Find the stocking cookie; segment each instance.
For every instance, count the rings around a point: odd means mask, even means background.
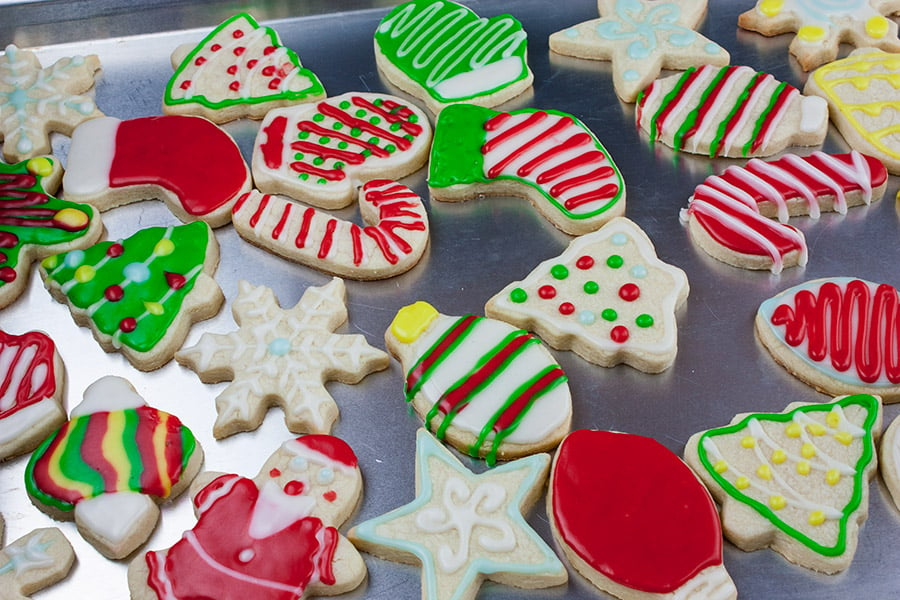
[[[67,419],[63,406],[66,378],[64,365],[52,340],[43,332],[31,331],[21,335],[12,335],[0,330],[0,461],[31,451]]]
[[[493,465],[498,457],[505,460],[551,449],[556,446],[569,429],[571,418],[571,398],[565,373],[537,338],[524,331],[518,331],[504,322],[472,315],[454,317],[441,314],[428,303],[420,301],[399,310],[385,335],[388,350],[399,359],[406,374],[405,394],[430,431],[471,456],[486,458],[489,465]]]
[[[614,217],[625,213],[625,188],[620,171],[596,136],[579,120],[571,115],[551,110],[527,109],[509,112],[500,112],[469,105],[447,107],[438,117],[429,168],[428,182],[431,195],[440,201],[459,201],[486,196],[518,196],[527,198],[553,225],[569,234],[578,235],[595,230]]]
[[[84,401],[71,412],[69,419],[58,431],[44,441],[31,457],[25,472],[26,490],[37,507],[57,519],[74,519],[82,536],[106,557],[114,559],[124,558],[147,540],[160,517],[157,503],[178,496],[199,471],[203,458],[202,450],[189,429],[175,416],[148,406],[126,379],[107,375],[92,384],[84,391]]]
[[[205,598],[224,600],[276,600],[338,595],[356,588],[365,577],[366,568],[359,553],[337,529],[351,515],[362,492],[362,479],[355,454],[344,441],[327,435],[308,435],[284,443],[268,460],[255,478],[250,479],[237,475],[203,474],[204,486],[193,485],[193,505],[198,519],[197,524],[169,549],[148,552],[131,563],[128,576],[132,598],[136,600],[171,600]]]
[[[697,433],[690,438],[685,449],[685,459],[697,473],[722,507],[721,514],[725,536],[742,550],[749,551],[770,547],[792,562],[830,575],[850,566],[856,548],[859,529],[867,517],[869,483],[876,471],[875,441],[881,430],[882,409],[879,397],[861,394],[837,398],[834,402],[819,404],[793,403],[782,413],[737,415],[728,426]]]
[[[125,120],[108,117],[93,120],[78,127],[73,134],[63,186],[66,199],[88,203],[102,211],[145,199],[161,198],[179,219],[186,222],[201,220],[216,228],[230,222],[231,209],[237,198],[251,189],[250,172],[237,145],[228,133],[200,116],[166,115]]]
[[[246,13],[240,13],[223,22],[197,44],[186,44],[178,47],[172,54],[172,64],[175,71],[167,85],[163,101],[163,111],[167,114],[190,114],[205,117],[216,123],[223,123],[243,117],[261,119],[272,108],[303,102],[318,101],[325,97],[325,90],[315,74],[302,66],[296,53],[283,46],[277,32],[268,27],[260,26],[252,16]]]
[[[75,555],[71,545],[58,528],[41,528],[33,531],[5,547],[0,546],[0,600],[27,600],[29,595],[52,585],[65,578],[74,563]],[[0,515],[0,540],[2,540],[4,521]]]
[[[428,117],[418,108],[398,98],[384,94],[352,92],[314,104],[307,104],[269,111],[262,123],[254,145],[252,164],[254,183],[259,190],[268,194],[284,194],[320,208],[335,209],[349,205],[356,197],[358,187],[371,179],[399,179],[419,169],[427,161],[432,135]]]
[[[609,367],[623,362],[645,372],[654,373],[667,369],[674,361],[677,350],[677,328],[674,311],[687,299],[689,285],[683,270],[658,260],[651,240],[631,221],[623,217],[615,219],[596,232],[576,238],[560,256],[541,263],[524,280],[511,283],[487,302],[484,312],[489,316],[535,332],[551,346],[563,350],[572,350],[590,362]]]
[[[820,144],[824,141],[828,126],[828,108],[817,96],[804,96],[794,87],[745,66],[705,66],[687,69],[683,74],[657,79],[641,93],[637,101],[636,117],[638,126],[647,133],[652,142],[659,141],[676,150],[716,157],[754,157],[774,154],[792,145],[811,146]]]
[[[568,435],[554,457],[549,486],[547,509],[554,536],[575,568],[599,589],[628,600],[671,598],[696,599],[735,599],[738,591],[723,564],[722,531],[716,507],[710,495],[687,465],[668,449],[651,438],[608,431],[578,430]]]
[[[520,588],[537,589],[564,584],[567,580],[566,570],[553,552],[524,520],[523,513],[539,498],[549,465],[549,455],[537,454],[508,463],[477,475],[467,469],[423,428],[417,433],[416,476],[416,500],[355,527],[347,535],[360,549],[390,560],[422,565],[422,598],[445,600],[474,597],[484,579]]]
[[[212,317],[217,313],[224,299],[221,290],[212,277],[218,264],[218,244],[208,225],[201,221],[185,225],[142,229],[128,238],[113,242],[102,242],[84,250],[77,250],[49,257],[41,262],[41,273],[46,286],[57,300],[68,305],[77,324],[90,327],[96,339],[107,352],[119,351],[139,369],[149,371],[160,367],[171,359],[186,337],[192,323]]]
[[[281,308],[271,289],[261,286],[255,287],[245,281],[239,282],[239,294],[231,306],[239,330],[228,334],[204,333],[197,345],[185,348],[177,353],[176,359],[198,373],[203,382],[212,383],[227,380],[233,381],[216,399],[217,418],[213,432],[217,439],[259,427],[270,405],[277,404],[284,409],[287,428],[293,432],[329,433],[338,415],[338,407],[324,385],[328,379],[350,384],[356,383],[369,373],[387,368],[389,361],[387,354],[369,345],[362,335],[335,334],[334,330],[347,320],[344,282],[335,277],[330,283],[320,287],[308,287],[298,303],[291,309]]]
[[[51,157],[38,157],[12,165],[0,164],[0,308],[12,303],[24,290],[27,283],[32,261],[54,254],[74,249],[82,249],[96,242],[103,235],[103,227],[99,214],[90,206],[57,199],[50,195],[57,189],[62,172],[59,162]]]
[[[96,55],[66,57],[59,60],[50,67],[42,68],[39,60],[33,52],[8,45],[0,59],[0,138],[3,142],[3,156],[7,162],[12,163],[51,152],[49,134],[53,130],[70,136],[74,128],[84,121],[103,116],[92,98],[82,95],[94,85],[94,75],[101,67]]]
[[[601,18],[584,22],[551,35],[549,41],[550,49],[556,53],[588,59],[607,60],[612,62],[614,88],[618,96],[625,102],[633,102],[640,92],[659,76],[661,69],[683,69],[708,64],[725,67],[730,61],[729,53],[720,46],[695,31],[706,14],[706,0],[693,0],[674,2],[659,2],[648,0],[599,0],[598,5]]]
[[[515,97],[531,86],[534,77],[527,63],[527,35],[518,20],[507,14],[482,19],[471,9],[450,0],[410,0],[397,6],[382,19],[374,35],[376,63],[380,71],[391,83],[420,99],[436,114],[450,104],[464,102],[481,106],[495,106]]]

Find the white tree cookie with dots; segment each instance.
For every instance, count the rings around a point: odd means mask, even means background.
[[[75,554],[71,545],[58,528],[42,528],[34,530],[5,547],[0,544],[0,600],[27,600],[30,594],[46,588],[65,578],[75,561]],[[4,520],[0,515],[0,543],[3,536]]]

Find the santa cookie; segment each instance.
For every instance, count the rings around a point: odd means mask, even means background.
[[[67,419],[63,406],[66,378],[64,365],[53,341],[45,334],[39,331],[30,331],[18,336],[0,330],[0,461],[31,451]]]
[[[133,600],[189,600],[199,598],[215,598],[219,600],[275,600],[337,595],[355,589],[365,579],[366,567],[357,550],[337,529],[351,515],[362,492],[362,479],[355,454],[344,441],[327,435],[308,435],[284,443],[265,463],[257,476],[251,479],[236,475],[204,473],[192,487],[193,504],[198,523],[169,549],[148,552],[131,563],[127,574]]]
[[[66,577],[76,558],[71,545],[58,528],[41,528],[33,531],[4,547],[0,543],[0,597],[4,600],[28,600],[29,595],[50,586]],[[2,541],[4,522],[0,515],[0,541]]]
[[[830,575],[850,566],[856,549],[859,530],[868,513],[869,484],[877,470],[875,442],[881,431],[882,407],[878,397],[865,394],[837,398],[834,402],[818,404],[793,403],[781,413],[743,414],[735,417],[730,425],[695,434],[687,441],[684,458],[705,483],[720,505],[724,532],[727,539],[743,550],[750,551],[770,547],[792,562]]]
[[[165,115],[124,120],[108,117],[96,119],[79,126],[73,134],[63,185],[66,199],[90,204],[103,211],[134,202],[154,198],[162,199],[178,218],[186,222],[201,220],[215,228],[230,222],[231,209],[237,198],[251,189],[250,172],[237,145],[228,133],[200,116]]]
[[[203,458],[202,450],[189,429],[175,416],[148,406],[127,380],[111,375],[93,382],[84,392],[84,401],[70,412],[69,420],[34,452],[26,467],[25,480],[27,492],[37,507],[56,519],[75,520],[81,535],[106,557],[114,559],[124,558],[147,540],[156,525],[159,515],[157,504],[180,494],[199,471]]]

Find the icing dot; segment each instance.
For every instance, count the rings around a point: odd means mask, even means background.
[[[137,321],[132,317],[126,317],[120,321],[119,325],[119,329],[125,333],[129,333],[135,330],[137,326]]]
[[[735,483],[735,487],[741,490],[746,489],[750,486],[750,479],[745,476],[741,476],[736,479]]]
[[[220,44],[216,43],[217,44],[213,44],[210,48],[210,50],[214,52],[219,51],[222,47]]]
[[[784,463],[787,459],[787,455],[783,449],[777,449],[772,453],[771,460],[774,464],[780,464]]]
[[[596,320],[596,314],[589,310],[584,310],[579,313],[578,317],[578,321],[584,325],[589,325],[593,324]]]
[[[829,428],[836,429],[840,424],[840,416],[835,410],[831,410],[826,417],[826,423]]]
[[[16,279],[17,275],[14,269],[7,266],[0,268],[0,281],[7,283],[14,281]]]
[[[808,459],[813,457],[817,454],[815,448],[812,443],[806,442],[801,448],[801,454],[803,457]]]
[[[226,69],[227,73],[232,75],[236,74],[238,70],[238,66],[233,64]],[[232,83],[233,87],[236,83],[237,84],[235,88],[232,89],[236,89],[241,85],[237,82]]]
[[[770,480],[772,477],[771,468],[767,464],[763,464],[758,467],[756,471],[756,475],[761,479],[766,480]]]
[[[595,262],[591,256],[586,255],[578,258],[575,264],[578,269],[585,270],[589,269],[594,266]]]
[[[750,449],[755,447],[756,441],[753,436],[748,435],[741,438],[741,446],[746,449]]]
[[[764,15],[770,17],[776,16],[781,12],[783,5],[783,0],[764,0],[758,4],[758,10]]]
[[[633,69],[626,69],[622,74],[623,79],[630,82],[633,81],[637,81],[640,77],[639,72]]]
[[[236,81],[232,81],[228,86],[230,90],[234,91],[238,91],[240,88],[240,82]]]
[[[235,48],[234,47],[233,54],[236,56],[241,56],[246,50],[246,48],[240,46]]]
[[[304,484],[300,481],[294,480],[290,480],[284,487],[284,491],[286,495],[292,496],[296,496],[302,494],[305,488]]]
[[[579,36],[579,32],[574,28],[570,28],[566,30],[565,30],[564,34],[566,37],[573,38],[578,38]]]
[[[276,478],[280,476],[281,475],[281,471],[277,468],[272,468],[269,473],[270,478]]]
[[[607,266],[611,268],[616,269],[620,268],[624,263],[624,259],[619,255],[612,255],[607,258],[606,262]]]
[[[824,39],[826,35],[826,31],[823,27],[814,25],[807,25],[800,28],[797,33],[798,38],[803,42],[810,43],[818,42]]]
[[[636,284],[630,283],[625,283],[619,290],[618,294],[621,299],[627,302],[632,302],[636,300],[640,297],[640,288]]]
[[[561,264],[557,264],[551,268],[550,273],[552,277],[558,280],[563,280],[567,278],[569,274],[568,268]]]
[[[265,67],[261,70],[262,75],[266,77],[271,77],[275,72],[275,67],[270,65]]]
[[[611,238],[611,243],[617,246],[621,246],[625,245],[628,241],[628,236],[624,233],[615,233]]]
[[[258,63],[258,59],[251,59],[246,63],[246,67],[249,69],[253,69]]]
[[[304,457],[300,456],[295,456],[289,463],[289,468],[294,471],[305,471],[308,466],[308,462]]]
[[[53,222],[66,228],[75,231],[80,230],[86,227],[89,221],[88,216],[83,212],[79,210],[71,208],[64,208],[56,213],[53,218]]]
[[[841,476],[840,472],[836,469],[829,469],[826,473],[826,481],[829,485],[833,486],[840,482]]]
[[[267,56],[271,54],[277,50],[277,47],[273,46],[267,46],[263,51],[263,56]]]
[[[182,288],[186,284],[186,279],[183,275],[176,273],[169,272],[165,272],[164,276],[167,284],[171,289],[177,290]]]
[[[630,335],[628,329],[625,327],[620,325],[613,328],[610,333],[610,337],[613,342],[619,343],[623,343],[628,340]]]
[[[542,285],[538,290],[538,295],[543,299],[551,299],[555,297],[557,293],[556,289],[551,285]]]
[[[652,316],[647,314],[641,314],[635,319],[635,323],[638,327],[643,328],[648,328],[654,326],[654,320]]]
[[[713,466],[714,471],[720,475],[728,470],[728,466],[727,462],[723,459],[719,459]]]
[[[708,42],[704,47],[705,53],[712,55],[718,54],[720,51],[720,47],[716,44],[712,42]]]
[[[648,273],[647,268],[643,265],[634,265],[629,271],[632,277],[639,279],[642,279],[646,277]]]
[[[801,426],[797,423],[792,423],[787,425],[785,429],[785,433],[788,437],[793,438],[797,438],[801,435],[802,431]]]
[[[70,268],[77,268],[84,261],[85,253],[81,250],[74,250],[65,255],[64,260],[65,265]]]
[[[870,37],[878,39],[885,37],[889,30],[889,22],[883,15],[877,15],[870,18],[866,21],[865,28],[866,32]]]
[[[333,502],[336,500],[337,496],[336,492],[332,490],[330,490],[322,494],[323,499],[324,499],[329,502]]]
[[[86,283],[94,279],[96,275],[96,270],[91,266],[87,265],[83,265],[76,269],[74,275],[74,279],[80,283]]]
[[[247,563],[253,560],[255,553],[253,549],[248,548],[241,551],[238,556],[238,560],[242,563]]]
[[[339,103],[339,107],[344,110],[350,108],[351,104],[349,101],[345,100]]]
[[[244,35],[243,31],[239,29],[236,29],[232,34],[233,38],[235,39],[239,39],[243,37]]]
[[[846,446],[851,444],[854,438],[849,432],[843,431],[835,433],[834,437],[838,442]]]
[[[41,261],[41,265],[45,270],[50,271],[54,269],[58,266],[59,262],[57,255],[52,256],[48,257]],[[2,234],[4,232],[0,232],[0,248],[2,248],[3,237]],[[5,262],[6,258],[4,253],[4,258],[0,262]]]
[[[769,505],[775,510],[779,510],[784,508],[787,504],[786,499],[782,496],[778,495],[774,495],[769,498]]]
[[[574,305],[569,302],[564,302],[558,307],[558,311],[563,315],[570,315],[574,313],[575,309]]]
[[[601,318],[609,322],[615,321],[618,317],[617,313],[614,309],[608,308],[601,311]]]
[[[104,296],[108,301],[112,302],[116,302],[122,299],[124,295],[124,292],[121,286],[115,285],[110,285],[104,292]]]
[[[15,235],[11,233],[7,232],[0,231],[0,248],[13,248],[18,244],[19,238]],[[52,256],[47,258],[53,258],[57,255]]]
[[[523,303],[528,300],[528,295],[526,291],[521,288],[514,288],[510,293],[510,300],[514,303],[518,304]]]
[[[587,294],[591,295],[596,294],[599,290],[599,284],[594,281],[586,281],[583,286],[583,291]]]
[[[123,274],[130,280],[137,283],[145,282],[151,277],[150,269],[144,263],[132,263],[123,268]]]
[[[268,352],[273,355],[278,356],[283,356],[287,354],[291,351],[291,342],[287,338],[279,337],[271,341],[268,346]]]
[[[816,436],[821,436],[825,434],[827,430],[824,426],[818,423],[811,423],[807,425],[807,429],[811,435]]]
[[[36,157],[27,161],[26,168],[30,174],[44,177],[49,176],[53,171],[53,162],[45,157]]]
[[[816,510],[810,513],[808,520],[809,524],[814,526],[818,526],[824,523],[825,519],[824,511]]]
[[[165,312],[163,305],[157,302],[146,301],[144,304],[146,311],[151,314],[157,316],[161,315]]]
[[[334,481],[335,474],[332,468],[324,467],[318,471],[316,479],[319,484],[326,485]]]
[[[802,460],[797,463],[796,468],[797,473],[801,475],[805,476],[809,474],[811,470],[811,466],[808,461]]]
[[[204,64],[205,63],[207,59],[204,57],[200,56],[195,59],[194,63],[196,66],[200,66]]]

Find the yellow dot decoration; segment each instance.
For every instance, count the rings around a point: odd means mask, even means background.
[[[728,468],[728,464],[724,459],[720,459],[713,465],[713,469],[714,469],[716,473],[720,474],[726,472]]]
[[[149,301],[144,302],[145,309],[151,314],[157,316],[161,315],[165,312],[163,305],[157,302]]]
[[[56,268],[59,264],[59,260],[58,255],[54,255],[46,258],[41,262],[41,265],[45,270],[50,271]]]
[[[91,281],[95,277],[96,273],[95,269],[88,265],[82,265],[76,269],[74,275],[74,279],[80,283],[86,283]]]
[[[400,309],[390,325],[390,331],[401,343],[411,343],[418,339],[427,329],[431,323],[438,315],[438,311],[432,306],[426,302],[419,301]]]
[[[826,481],[829,485],[833,486],[840,482],[841,476],[840,472],[836,469],[831,469],[826,472]]]
[[[802,433],[802,428],[797,422],[792,422],[791,424],[787,425],[785,429],[785,433],[788,437],[793,438],[798,438]]]
[[[744,436],[741,440],[741,447],[748,449],[755,447],[757,441],[752,436],[748,435],[749,436]]]
[[[88,224],[89,220],[88,215],[79,210],[72,208],[64,208],[56,213],[53,218],[54,222],[76,231],[82,229]]]
[[[772,476],[771,469],[768,465],[764,464],[760,465],[756,471],[758,477],[764,480],[770,480]]]
[[[805,476],[809,474],[811,470],[811,464],[807,461],[798,461],[796,468],[798,474]]]
[[[735,482],[736,489],[742,490],[747,489],[750,485],[750,479],[745,476],[739,476]]]
[[[814,445],[806,441],[801,448],[801,454],[803,457],[808,459],[814,457],[816,454],[816,450]]]
[[[818,423],[811,423],[807,425],[807,429],[811,435],[816,436],[820,436],[825,435],[827,431],[825,427]]]
[[[26,170],[33,175],[44,177],[51,175],[53,171],[53,162],[49,159],[45,157],[36,157],[27,161],[26,166]]]
[[[762,0],[758,5],[758,9],[765,17],[773,17],[779,15],[783,8],[783,0]]]
[[[828,427],[832,429],[836,429],[839,427],[841,420],[840,415],[836,411],[831,410],[826,417],[826,423]]]
[[[169,239],[162,239],[154,246],[154,254],[158,256],[166,256],[170,254],[174,251],[175,247],[174,243]]]
[[[771,460],[774,464],[780,464],[784,463],[787,459],[787,454],[781,449],[777,449],[772,453]]]
[[[783,496],[779,495],[774,495],[769,498],[769,504],[774,510],[778,510],[783,509],[787,505],[787,501]]]
[[[821,511],[817,510],[813,511],[809,514],[808,521],[809,525],[818,526],[823,524],[825,520],[825,514]]]
[[[888,19],[881,15],[876,15],[867,20],[865,26],[865,30],[868,36],[876,39],[880,39],[886,36],[889,30],[889,24]]]
[[[800,28],[797,33],[798,38],[803,42],[810,43],[814,43],[822,41],[826,35],[825,29],[819,26],[813,25],[808,25]]]
[[[848,432],[844,431],[840,431],[835,434],[834,437],[837,441],[846,446],[849,446],[853,442],[854,438],[852,434]]]

